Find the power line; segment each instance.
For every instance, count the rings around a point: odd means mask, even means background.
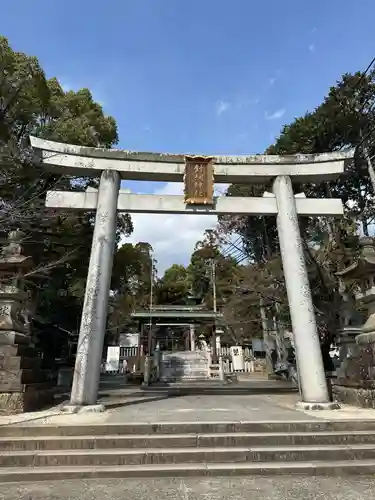
[[[354,88],[354,91],[357,90],[357,89],[362,83],[367,74],[370,70],[373,65],[374,65],[375,61],[375,57],[374,57],[369,64],[365,70],[362,74],[362,75]]]
[[[367,132],[364,136],[362,126],[359,131],[360,135],[360,142],[358,146],[357,145],[357,150],[362,149],[365,160],[366,160],[368,172],[373,189],[375,193],[375,171],[372,164],[372,159],[369,152],[368,144],[368,140],[374,131],[375,129],[375,124]],[[360,86],[364,80],[366,76],[371,69],[375,61],[375,57],[374,57],[363,73],[357,84],[354,89],[353,94]],[[357,112],[363,114],[366,104],[375,96],[375,92],[373,92],[365,101]],[[367,111],[367,115],[369,115],[374,107],[374,101]]]

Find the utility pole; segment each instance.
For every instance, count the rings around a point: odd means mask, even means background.
[[[216,285],[216,264],[215,259],[211,259],[211,273],[212,285],[213,307],[213,312],[217,314],[217,308]],[[216,341],[216,317],[213,325],[211,341],[212,347],[212,362],[217,364],[218,360]]]
[[[367,163],[369,175],[373,189],[374,194],[375,192],[375,172],[368,150],[365,140],[363,136],[362,129],[360,132],[360,136],[362,144],[362,146],[365,158]]]
[[[216,289],[216,263],[214,259],[212,259],[212,278],[213,296],[213,310],[216,314],[217,310],[217,306]]]
[[[260,310],[261,322],[263,334],[263,341],[266,357],[266,370],[268,375],[273,374],[273,364],[271,354],[271,337],[269,329],[268,319],[267,315],[265,302],[263,298],[260,298]]]
[[[149,357],[151,355],[152,345],[152,319],[153,297],[153,288],[154,270],[153,266],[154,260],[152,254],[151,255],[151,260],[150,281],[150,290],[149,311],[149,321],[148,342],[148,353]]]

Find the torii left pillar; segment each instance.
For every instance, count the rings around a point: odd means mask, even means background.
[[[118,195],[120,187],[120,177],[118,171],[102,171],[99,185],[96,215],[89,266],[77,350],[70,404],[65,407],[65,411],[74,412],[79,410],[94,411],[103,411],[104,407],[97,403],[100,369],[106,326],[109,296],[116,236]]]

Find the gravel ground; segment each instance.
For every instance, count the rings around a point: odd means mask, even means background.
[[[250,477],[248,478],[208,478],[125,480],[95,480],[85,481],[81,480],[54,482],[0,484],[0,500],[137,500],[269,500],[375,500],[375,480],[370,477],[360,476],[341,478],[286,476],[264,477]]]

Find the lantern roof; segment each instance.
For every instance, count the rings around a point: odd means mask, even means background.
[[[374,238],[366,236],[359,239],[360,252],[358,258],[350,265],[344,269],[336,273],[337,276],[344,279],[352,279],[367,278],[371,273],[375,274],[375,243]]]

